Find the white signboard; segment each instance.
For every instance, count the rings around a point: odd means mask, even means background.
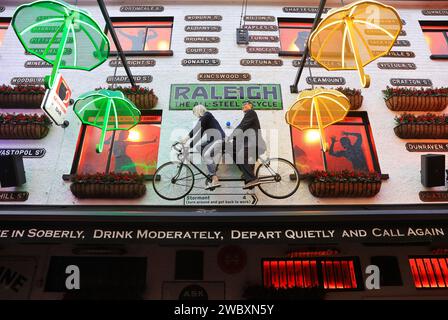
[[[198,205],[210,206],[223,205],[231,206],[233,205],[237,206],[244,205],[256,205],[258,201],[258,197],[254,194],[188,194],[184,199],[184,204],[193,206]]]
[[[63,127],[71,97],[71,90],[68,86],[66,82],[63,78],[61,74],[58,74],[56,78],[55,82],[52,88],[46,91],[44,99],[42,103],[41,108],[49,117],[54,123]]]
[[[29,297],[36,268],[36,262],[33,258],[25,257],[0,257],[0,300],[8,300],[29,299]]]

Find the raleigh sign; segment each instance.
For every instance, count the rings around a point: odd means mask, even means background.
[[[277,84],[173,84],[171,87],[170,101],[169,106],[170,110],[190,110],[199,103],[204,105],[207,109],[214,110],[240,110],[243,101],[247,100],[251,100],[256,110],[283,110],[281,91],[281,87]]]

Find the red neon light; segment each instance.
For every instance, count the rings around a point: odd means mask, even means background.
[[[265,287],[271,287],[279,289],[294,288],[294,287],[303,288],[321,287],[330,290],[357,289],[357,283],[354,262],[351,260],[339,260],[328,259],[323,260],[311,259],[288,259],[280,260],[276,259],[274,260],[264,260],[262,265],[263,269],[263,282]]]
[[[414,282],[414,284],[417,289],[422,288],[448,288],[448,262],[446,258],[436,257],[426,257],[424,258],[410,258],[409,261],[411,272]]]

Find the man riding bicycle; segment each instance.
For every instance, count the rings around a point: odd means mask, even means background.
[[[234,142],[233,153],[234,161],[242,172],[245,183],[244,189],[252,188],[261,183],[256,177],[254,173],[255,164],[259,156],[266,151],[266,145],[264,140],[261,135],[261,128],[257,113],[253,109],[253,104],[249,101],[244,101],[242,105],[242,110],[244,113],[243,119],[233,132],[225,141]]]
[[[190,148],[196,147],[196,148],[201,154],[203,159],[206,163],[209,174],[212,177],[211,182],[207,181],[206,189],[212,189],[221,186],[217,174],[217,164],[215,161],[216,156],[221,153],[222,142],[225,137],[225,133],[219,123],[209,111],[202,105],[197,105],[192,109],[193,113],[198,119],[198,120],[195,126],[181,142],[184,144],[191,139]]]

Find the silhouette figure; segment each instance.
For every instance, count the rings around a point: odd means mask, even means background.
[[[297,33],[297,37],[295,41],[295,44],[299,51],[304,51],[305,49],[305,43],[307,42],[310,32],[308,31],[302,31],[302,30]]]
[[[116,28],[117,32],[122,36],[130,40],[132,44],[131,49],[133,51],[140,51],[144,49],[142,46],[147,40],[151,40],[152,39],[157,38],[158,35],[156,31],[152,29],[148,29],[148,33],[145,41],[145,31],[143,30],[138,31],[137,35],[132,35],[126,32],[123,32],[120,28]]]
[[[150,141],[140,141],[142,142],[126,141],[129,135],[129,131],[125,130],[126,131],[120,131],[118,139],[114,141],[112,153],[114,157],[115,163],[115,167],[114,171],[117,172],[123,171],[123,168],[128,168],[129,173],[137,173],[134,163],[132,159],[127,155],[126,150],[128,146],[137,145],[143,145],[147,144],[156,143],[158,139],[157,137]],[[111,137],[105,141],[105,144],[109,144],[112,138],[112,134]]]
[[[362,149],[362,136],[360,133],[342,132],[343,135],[348,136],[352,136],[356,137],[356,141],[352,144],[349,137],[341,137],[340,142],[344,150],[335,152],[334,147],[336,142],[336,138],[334,137],[331,138],[331,144],[329,152],[330,155],[336,157],[341,157],[345,158],[352,163],[353,170],[356,171],[367,172],[369,171],[364,153]]]

